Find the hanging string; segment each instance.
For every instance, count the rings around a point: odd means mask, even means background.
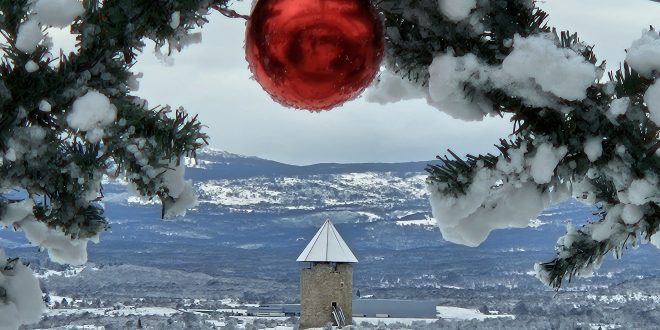
[[[248,21],[250,17],[247,15],[243,15],[238,13],[234,10],[222,7],[218,5],[213,5],[212,8],[216,10],[222,14],[223,15],[230,18],[242,18]]]

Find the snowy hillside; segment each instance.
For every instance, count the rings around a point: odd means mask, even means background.
[[[160,219],[160,206],[131,196],[123,181],[104,182],[104,203],[110,222],[110,229],[102,234],[100,243],[88,246],[91,265],[85,268],[68,268],[48,261],[19,235],[6,230],[0,232],[0,239],[10,252],[31,262],[43,285],[53,297],[71,297],[77,304],[49,312],[48,324],[97,324],[136,324],[137,320],[156,326],[172,321],[175,329],[187,321],[197,324],[232,322],[223,312],[200,314],[196,310],[224,310],[222,300],[230,298],[249,303],[298,302],[299,265],[294,260],[324,220],[332,219],[360,262],[354,269],[354,285],[363,295],[379,298],[428,299],[437,301],[451,310],[475,310],[484,306],[516,316],[516,320],[486,319],[482,326],[517,327],[513,322],[523,322],[540,309],[551,314],[559,302],[540,304],[535,302],[553,298],[554,293],[541,285],[531,272],[533,263],[551,258],[557,237],[564,233],[566,222],[582,223],[594,217],[591,210],[575,200],[552,206],[530,221],[530,227],[496,231],[479,248],[469,248],[444,242],[432,216],[424,183],[426,162],[394,164],[325,164],[297,166],[212,150],[200,154],[197,163],[188,162],[187,176],[192,177],[201,203],[184,217],[165,221]],[[643,246],[621,261],[607,260],[592,278],[578,280],[567,288],[576,295],[563,298],[599,312],[598,304],[620,304],[624,301],[657,304],[653,299],[637,299],[641,291],[636,287],[610,295],[605,288],[628,281],[652,281],[660,272],[649,264],[657,265],[657,251],[652,246]],[[612,324],[590,319],[585,323]],[[582,289],[594,294],[580,297]],[[286,321],[271,321],[264,323],[275,325]]]

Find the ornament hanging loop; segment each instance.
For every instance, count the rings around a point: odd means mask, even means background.
[[[216,10],[223,15],[229,18],[242,18],[246,20],[247,20],[251,19],[249,15],[243,15],[238,13],[234,10],[222,7],[218,5],[214,5],[210,7]]]

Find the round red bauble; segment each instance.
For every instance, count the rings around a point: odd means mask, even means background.
[[[382,22],[377,12],[369,0],[259,0],[252,10],[246,32],[246,59],[257,82],[277,101],[286,106],[311,110],[327,110],[359,95],[370,83],[379,69],[383,54],[384,42]]]

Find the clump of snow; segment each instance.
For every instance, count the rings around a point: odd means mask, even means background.
[[[549,272],[546,271],[541,264],[538,263],[534,265],[534,273],[535,277],[541,281],[544,285],[549,286],[550,286],[551,282],[550,276]]]
[[[0,290],[5,294],[0,296],[0,329],[7,330],[14,329],[18,329],[20,325],[35,323],[39,321],[45,308],[40,287],[39,282],[30,269],[19,261],[9,262],[3,250],[0,250]]]
[[[174,204],[168,205],[165,211],[165,216],[169,217],[180,216],[184,216],[187,210],[198,205],[197,197],[194,192],[192,180],[184,180],[185,170],[185,163],[182,159],[178,165],[171,164],[172,169],[168,169],[163,175],[163,184],[168,190],[168,195],[175,200]]]
[[[568,223],[566,227],[566,234],[558,239],[556,246],[558,247],[558,251],[559,257],[568,257],[568,251],[575,241],[579,240],[579,234],[576,228],[572,223]]]
[[[660,249],[660,232],[657,232],[651,236],[650,239],[650,243],[657,247],[656,248]]]
[[[660,126],[660,80],[659,80],[649,87],[644,96],[644,100],[647,105],[649,110],[650,118],[657,126]]]
[[[477,246],[483,242],[492,230],[497,229],[526,227],[545,208],[552,202],[562,201],[569,198],[572,192],[570,182],[553,181],[555,170],[567,152],[566,146],[554,147],[548,142],[541,142],[533,152],[528,152],[528,143],[523,143],[518,147],[507,150],[508,157],[500,156],[494,169],[484,168],[482,164],[477,163],[478,167],[471,178],[458,178],[459,181],[470,182],[463,193],[458,194],[447,190],[447,184],[430,181],[427,186],[430,193],[430,200],[434,217],[445,240],[469,246]],[[554,182],[550,187],[538,186]]]
[[[610,107],[606,113],[606,115],[611,122],[616,123],[616,117],[617,117],[626,113],[630,105],[630,97],[624,97],[622,98],[613,100],[610,105]]]
[[[11,203],[6,206],[0,218],[0,226],[6,227],[10,227],[14,224],[19,222],[32,215],[34,203],[30,200],[25,200],[21,202]]]
[[[537,107],[547,107],[564,111],[565,107],[561,105],[560,100],[581,100],[585,98],[587,89],[597,81],[597,71],[595,66],[585,60],[579,52],[573,49],[558,47],[555,34],[541,34],[527,37],[516,36],[512,42],[513,50],[504,60],[501,66],[482,63],[472,54],[456,57],[451,49],[444,53],[437,55],[429,67],[429,77],[427,93],[428,103],[455,118],[463,120],[482,120],[484,116],[493,112],[492,104],[483,94],[493,89],[500,89],[513,96],[519,97],[526,105]],[[395,99],[404,99],[398,95]]]
[[[648,175],[641,179],[636,179],[631,182],[626,192],[620,192],[618,196],[621,201],[636,205],[643,205],[651,201],[657,202],[660,194],[658,190],[658,181],[656,175]]]
[[[641,38],[634,41],[631,46],[627,51],[626,60],[627,64],[633,69],[641,75],[650,78],[652,77],[654,72],[660,72],[660,36],[657,31],[647,30],[642,33]]]
[[[520,173],[524,170],[525,162],[525,153],[527,153],[527,145],[525,141],[519,148],[511,148],[508,152],[509,159],[507,160],[503,155],[499,157],[496,166],[497,169],[505,174]]]
[[[622,220],[627,224],[635,224],[640,221],[644,214],[644,207],[637,205],[626,204],[623,209],[621,216]]]
[[[176,29],[180,24],[180,12],[178,11],[176,11],[172,13],[169,24],[172,29]]]
[[[41,100],[39,104],[39,110],[43,112],[50,112],[52,108],[51,104],[47,101],[45,100]]]
[[[28,240],[34,245],[47,249],[51,260],[59,263],[76,265],[80,265],[87,262],[87,253],[86,249],[88,240],[96,240],[96,238],[90,239],[72,239],[66,235],[63,231],[56,229],[48,228],[46,224],[36,220],[33,215],[33,211],[34,201],[27,199],[23,201],[7,205],[0,219],[0,225],[10,227],[17,227],[23,230]]]
[[[4,156],[4,160],[5,159],[8,161],[12,162],[16,161],[16,154],[15,149],[11,148],[8,150],[7,150]]]
[[[456,57],[450,52],[435,57],[429,68],[428,96],[427,99],[430,104],[453,117],[457,119],[469,121],[478,121],[483,120],[484,115],[492,111],[492,107],[489,103],[477,101],[468,100],[464,90],[464,86],[467,81],[474,81],[476,72],[480,71],[480,66],[475,55],[471,54],[461,57]]]
[[[116,119],[117,109],[106,96],[94,90],[89,90],[84,96],[80,97],[74,101],[71,111],[67,117],[67,123],[71,128],[80,130],[86,132],[86,139],[92,143],[97,143],[104,137],[104,127],[112,123]]]
[[[33,11],[35,14],[35,19],[39,22],[45,25],[61,28],[63,28],[71,24],[74,19],[84,13],[84,8],[80,0],[38,0],[33,6]]]
[[[544,90],[566,100],[581,100],[586,98],[586,89],[595,83],[597,76],[595,66],[585,60],[582,56],[571,49],[557,47],[553,35],[546,34],[525,37],[515,35],[513,50],[505,59],[502,66],[502,71],[518,81],[532,80]]]
[[[47,249],[50,260],[62,264],[81,265],[87,263],[87,247],[88,239],[72,239],[66,235],[62,231],[49,228],[43,223],[34,219],[27,219],[19,223],[20,228],[24,231],[27,238],[33,245],[42,247]]]
[[[37,63],[32,60],[29,60],[25,65],[25,67],[26,71],[30,73],[38,71],[39,67]]]
[[[366,90],[365,95],[366,101],[381,104],[386,104],[410,99],[423,98],[424,94],[421,88],[411,83],[408,79],[400,77],[388,70],[384,70],[372,86]]]
[[[621,217],[624,207],[623,205],[619,204],[609,209],[607,214],[601,222],[593,224],[592,227],[591,236],[593,240],[601,242],[609,239],[615,234],[623,231],[622,224],[618,221]]]
[[[602,144],[603,138],[599,136],[593,137],[587,139],[584,145],[584,151],[587,156],[590,162],[594,162],[602,156],[603,150]]]
[[[38,45],[44,38],[41,28],[36,20],[28,20],[20,25],[18,31],[15,44],[16,48],[26,53],[31,53],[35,51]]]
[[[439,7],[444,15],[452,21],[457,22],[465,19],[469,16],[471,11],[476,8],[477,2],[476,0],[438,0]]]
[[[622,98],[611,101],[613,102],[610,105],[609,113],[610,113],[615,116],[625,114],[630,104],[630,98],[628,97],[624,97]]]
[[[451,242],[474,247],[480,245],[488,236],[492,230],[507,228],[522,228],[527,227],[531,219],[535,218],[550,202],[550,198],[539,191],[535,184],[529,182],[516,185],[509,183],[493,188],[494,183],[498,180],[498,175],[493,171],[486,169],[480,169],[473,180],[465,195],[457,196],[442,193],[434,183],[428,186],[433,214],[436,219],[444,239]]]
[[[549,183],[559,162],[566,154],[568,150],[564,145],[558,148],[554,148],[550,143],[544,143],[537,147],[536,153],[530,160],[530,174],[536,183],[540,184]]]
[[[475,212],[487,198],[492,185],[491,172],[486,169],[481,169],[475,174],[475,178],[463,196],[448,196],[441,193],[439,187],[433,184],[429,185],[428,188],[431,195],[431,204],[434,217],[444,226],[453,226],[457,225],[459,221]]]

